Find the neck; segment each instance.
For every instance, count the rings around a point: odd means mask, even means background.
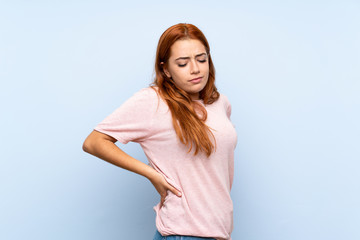
[[[200,100],[199,95],[199,93],[193,93],[195,94],[190,94],[191,99],[194,100]]]

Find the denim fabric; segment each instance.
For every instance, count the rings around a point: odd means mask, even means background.
[[[202,240],[206,239],[209,240],[216,240],[213,238],[198,237],[190,236],[172,235],[167,236],[163,236],[158,232],[160,231],[156,231],[155,235],[153,239],[154,240]]]

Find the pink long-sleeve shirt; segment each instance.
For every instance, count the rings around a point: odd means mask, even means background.
[[[233,229],[233,204],[230,194],[233,181],[234,167],[234,151],[237,141],[237,136],[234,126],[230,120],[231,106],[226,96],[221,94],[218,100],[210,105],[204,104],[202,100],[195,100],[204,105],[207,111],[207,119],[205,123],[209,126],[216,139],[216,151],[208,157],[201,151],[195,156],[193,155],[194,149],[188,154],[189,148],[180,142],[173,127],[171,113],[165,101],[158,95],[154,89],[147,87],[137,92],[93,129],[111,136],[124,144],[130,141],[139,143],[148,159],[150,165],[163,176],[173,186],[183,193],[181,198],[169,191],[162,208],[159,203],[154,208],[156,215],[156,227],[163,236],[172,235],[185,235],[203,237],[210,237],[220,240],[231,240],[231,233]]]

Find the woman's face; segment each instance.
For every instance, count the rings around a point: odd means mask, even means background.
[[[171,46],[170,51],[170,56],[168,60],[167,66],[164,66],[164,71],[168,78],[172,78],[176,86],[187,92],[193,100],[199,99],[199,93],[206,85],[208,80],[209,74],[209,67],[208,56],[206,52],[205,47],[199,40],[191,39],[185,39],[183,40],[178,40]]]

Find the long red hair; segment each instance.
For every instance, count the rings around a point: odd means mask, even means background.
[[[204,89],[199,92],[199,98],[203,100],[204,104],[211,104],[217,100],[220,96],[215,85],[215,69],[210,54],[210,48],[207,40],[202,32],[195,26],[191,24],[179,23],[168,28],[161,36],[158,43],[155,64],[155,79],[150,87],[158,87],[160,96],[165,100],[171,112],[173,125],[179,140],[184,144],[189,147],[189,153],[194,145],[195,149],[194,156],[201,150],[209,157],[216,148],[216,142],[213,134],[209,128],[205,123],[207,116],[206,110],[200,103],[193,101],[190,96],[186,92],[175,85],[172,79],[168,78],[164,71],[164,67],[161,63],[163,62],[166,68],[170,54],[170,48],[177,40],[190,39],[195,39],[201,41],[205,48],[208,56],[209,72],[209,76],[208,81]],[[215,142],[211,142],[210,135]],[[199,115],[197,110],[201,111]]]

